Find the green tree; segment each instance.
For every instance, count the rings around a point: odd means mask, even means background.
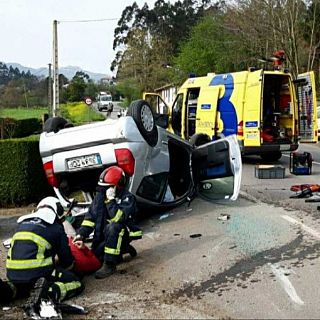
[[[74,102],[80,101],[84,98],[88,80],[89,80],[89,76],[83,72],[81,71],[82,72],[77,72],[73,78],[72,79],[70,83],[67,87],[64,94],[64,99],[65,97],[67,101]]]
[[[131,79],[136,82],[141,91],[150,90],[154,90],[155,87],[165,84],[168,80],[168,72],[163,66],[167,64],[168,56],[168,52],[170,52],[170,47],[166,41],[157,37],[151,37],[145,29],[136,29],[135,32],[131,32],[131,36],[128,38],[126,51],[125,51],[118,69],[117,77],[120,81],[123,79]]]
[[[225,17],[223,13],[218,11],[215,11],[206,16],[193,28],[189,40],[181,43],[180,54],[176,57],[174,66],[176,70],[180,70],[180,77],[184,77],[190,73],[194,73],[198,76],[206,75],[209,72],[214,72],[218,73],[234,71],[244,67],[244,59],[240,56],[243,49],[241,44],[233,33],[229,31],[225,24]]]
[[[303,20],[306,10],[306,1],[299,0],[236,0],[233,5],[228,7],[228,23],[237,33],[242,42],[247,48],[248,52],[252,58],[265,57],[271,57],[275,51],[281,49],[286,52],[287,65],[292,73],[296,75],[303,69],[307,59],[304,58],[306,50],[306,43],[301,31],[301,24],[306,23]]]
[[[125,68],[138,69],[127,62],[134,57],[134,63],[139,60],[139,56],[135,53],[133,40],[138,38],[139,43],[144,46],[141,48],[143,57],[146,50],[155,62],[161,63],[159,66],[170,64],[179,47],[179,43],[188,37],[191,29],[202,16],[207,8],[218,5],[209,0],[190,0],[176,1],[173,5],[169,1],[157,0],[153,9],[149,9],[147,3],[140,9],[136,3],[125,8],[119,21],[114,33],[114,40],[113,49],[117,50],[116,57],[111,66],[111,71],[119,70],[118,78],[126,73]],[[146,76],[150,77],[150,71],[136,71],[134,78],[137,79],[141,76],[140,83],[145,83]],[[156,68],[154,63],[153,68],[159,75],[159,79],[154,86],[160,86],[164,75],[167,75],[167,71]],[[145,59],[143,65],[147,66],[151,64]],[[160,56],[161,52],[164,55]]]
[[[320,32],[319,28],[320,20],[320,0],[316,0],[314,1],[307,1],[307,9],[304,13],[303,18],[301,22],[300,27],[302,31],[303,37],[308,44],[307,65],[307,70],[311,70],[315,68],[319,69],[320,49]]]
[[[141,88],[139,87],[137,82],[133,79],[124,79],[118,83],[117,87],[122,96],[125,96],[124,106],[128,107],[131,102],[138,99],[141,99]]]
[[[90,79],[86,85],[85,91],[84,92],[84,96],[87,96],[92,98],[92,99],[97,95],[98,91],[98,86],[91,80]]]

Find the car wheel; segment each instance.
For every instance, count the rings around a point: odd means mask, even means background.
[[[52,132],[57,133],[58,131],[67,127],[70,126],[70,125],[67,120],[61,117],[53,117],[48,119],[47,119],[44,124],[43,129],[44,132]]]
[[[136,100],[131,103],[128,109],[127,115],[132,116],[141,134],[148,144],[153,147],[157,144],[158,137],[158,133],[154,118],[153,112],[150,106],[146,101],[142,100]]]
[[[264,153],[260,155],[260,156],[263,161],[270,162],[274,162],[278,160],[282,157],[282,153],[280,151],[276,151],[274,152]]]
[[[198,146],[202,145],[211,141],[211,137],[210,139],[209,135],[202,133],[196,133],[190,138],[189,142],[194,146]]]

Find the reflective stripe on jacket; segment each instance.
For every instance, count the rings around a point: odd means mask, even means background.
[[[54,258],[57,254],[61,267],[66,268],[73,264],[73,259],[70,248],[68,244],[68,239],[61,223],[57,219],[53,224],[49,224],[38,218],[30,218],[19,223],[17,231],[13,236],[6,263],[7,273],[8,279],[14,282],[28,282],[41,277],[45,277],[51,274],[54,268]]]
[[[51,256],[47,257],[45,255],[45,251],[51,249],[51,244],[42,237],[32,232],[28,232],[20,231],[15,234],[12,239],[11,244],[11,248],[9,249],[7,262],[6,267],[10,269],[15,269],[19,270],[37,268],[48,266],[53,264],[52,258]],[[30,242],[31,247],[33,242],[35,257],[33,254],[33,258],[23,259],[16,259],[12,258],[12,251],[17,241]],[[30,252],[34,250],[29,250]]]
[[[129,227],[130,231],[140,231],[140,234],[135,237],[140,239],[142,235],[142,231],[137,227],[133,230],[128,226],[134,225],[133,220],[136,213],[136,201],[134,195],[124,189],[118,194],[116,199],[105,203],[106,195],[105,188],[97,187],[97,191],[92,203],[82,223],[78,233],[86,239],[94,230],[94,235],[92,245],[93,249],[99,246],[100,243],[104,241],[104,230],[107,223],[120,223]]]

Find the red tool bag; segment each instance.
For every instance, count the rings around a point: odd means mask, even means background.
[[[69,238],[69,244],[71,251],[72,254],[75,260],[74,269],[76,273],[81,274],[86,274],[91,273],[97,270],[101,267],[101,263],[97,257],[94,254],[86,245],[85,247],[81,249],[76,246],[73,242],[72,238]]]

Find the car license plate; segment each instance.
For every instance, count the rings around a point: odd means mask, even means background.
[[[67,161],[67,165],[70,170],[88,167],[94,166],[102,164],[100,155],[98,154],[91,154],[93,155],[88,155],[72,158],[68,159]]]
[[[280,151],[290,151],[290,145],[280,145]]]

